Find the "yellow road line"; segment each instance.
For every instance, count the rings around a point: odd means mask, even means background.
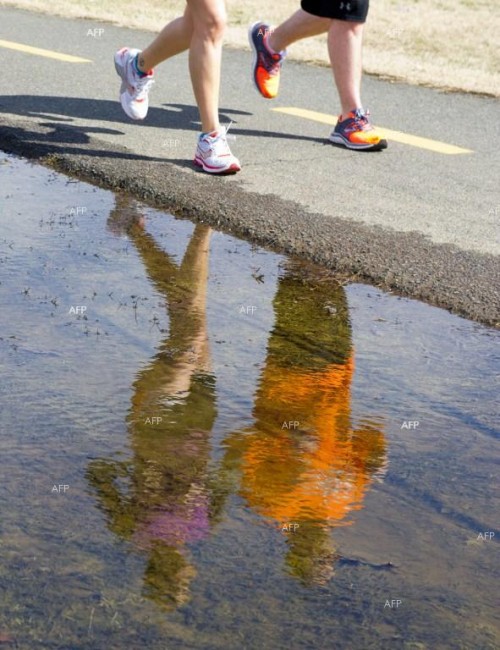
[[[18,51],[34,55],[41,56],[71,63],[90,63],[91,60],[86,59],[49,50],[34,47],[14,42],[3,40],[0,39],[0,47],[2,47]]]
[[[451,155],[472,153],[474,151],[438,141],[384,128],[380,128],[388,139],[397,142],[409,145],[439,153]],[[304,109],[292,107],[281,107],[270,109],[274,111],[315,121],[333,126],[336,122],[337,118],[336,116]]]

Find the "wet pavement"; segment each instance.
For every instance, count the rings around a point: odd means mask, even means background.
[[[492,650],[500,645],[498,604],[499,552],[498,332],[421,303],[390,295],[363,284],[339,284],[326,269],[264,250],[200,223],[196,224],[1,153],[0,319],[0,441],[4,480],[0,485],[1,592],[0,641],[7,648],[194,648],[429,649]]]

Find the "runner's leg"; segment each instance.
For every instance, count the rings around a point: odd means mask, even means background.
[[[360,94],[362,71],[362,51],[363,23],[332,19],[328,34],[328,47],[331,64],[341,104],[342,115],[347,115],[354,109],[362,107]]]
[[[146,72],[152,69],[165,60],[188,49],[190,45],[193,33],[193,24],[190,7],[187,5],[184,15],[167,24],[151,44],[139,54],[138,62],[138,66],[141,71]]]
[[[200,113],[202,131],[206,133],[220,130],[218,111],[221,67],[222,43],[226,25],[226,14],[224,0],[187,0],[192,17],[193,29],[189,52],[189,66],[194,93]]]
[[[276,52],[280,52],[284,50],[291,44],[302,39],[325,33],[329,30],[332,21],[328,18],[322,18],[311,14],[299,9],[291,16],[281,24],[270,32],[267,42],[270,48]]]

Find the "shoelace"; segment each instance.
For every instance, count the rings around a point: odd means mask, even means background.
[[[230,150],[227,141],[227,134],[232,124],[232,120],[227,126],[223,126],[221,132],[215,137],[210,137],[205,141],[208,141],[214,153],[219,156],[224,155],[230,154]]]
[[[226,155],[230,153],[229,146],[226,139],[226,135],[227,131],[223,133],[219,134],[215,140],[213,140],[212,146],[215,154],[219,156],[222,155]]]
[[[368,109],[364,111],[357,109],[354,114],[353,118],[352,118],[357,127],[361,130],[366,130],[371,128],[371,123],[370,125],[369,118],[370,112]]]
[[[226,155],[230,153],[229,147],[225,138],[225,136],[221,135],[217,139],[213,144],[213,148],[214,152],[217,156]]]
[[[135,87],[135,91],[134,93],[136,97],[141,97],[139,96],[144,95],[155,82],[154,78],[148,77],[143,77],[137,80]]]
[[[266,52],[260,52],[260,58],[262,66],[270,76],[275,76],[280,72],[282,57],[278,54],[273,54],[266,50]]]
[[[231,127],[233,122],[232,119],[226,127],[223,127],[224,131],[224,135],[227,141],[227,139],[230,139],[235,140],[237,136],[233,135],[228,135],[229,130]]]

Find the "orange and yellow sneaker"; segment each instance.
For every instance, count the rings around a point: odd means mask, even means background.
[[[271,50],[267,43],[268,36],[272,31],[272,27],[264,22],[259,21],[250,26],[248,34],[249,38],[249,42],[254,52],[253,69],[253,79],[256,87],[259,92],[264,98],[271,99],[275,98],[278,93],[280,77],[280,73],[282,62],[286,55],[286,51],[278,53]]]
[[[365,111],[361,108],[357,108],[352,111],[346,116],[340,116],[336,125],[329,138],[330,141],[336,144],[340,144],[350,149],[361,150],[370,150],[375,151],[387,148],[387,141],[381,132],[374,127],[369,118],[369,110]]]

